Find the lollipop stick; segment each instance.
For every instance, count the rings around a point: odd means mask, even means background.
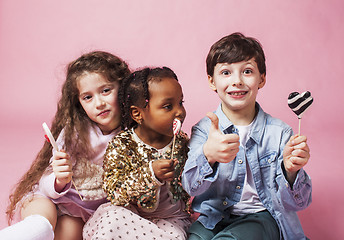
[[[175,143],[176,135],[174,135],[173,140],[172,148],[171,153],[171,158],[172,160],[174,155],[174,151]]]
[[[300,137],[301,133],[301,118],[299,118],[299,127],[298,134]]]
[[[48,137],[49,141],[55,150],[55,151],[59,151],[58,147],[54,138],[53,135],[52,135],[50,130],[46,123],[44,122],[42,125],[47,137]],[[74,181],[73,182],[73,178],[72,177],[71,181],[74,186],[76,191],[77,191],[78,194],[80,199],[83,201],[83,200]]]

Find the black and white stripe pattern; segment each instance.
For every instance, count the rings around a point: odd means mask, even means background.
[[[288,99],[288,105],[292,110],[298,117],[300,119],[307,108],[312,104],[313,100],[313,99],[310,92],[308,91],[306,91],[301,94],[297,92],[293,92],[289,94]]]

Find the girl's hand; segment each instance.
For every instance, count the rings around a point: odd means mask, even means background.
[[[172,181],[174,177],[175,166],[177,165],[177,161],[173,159],[160,159],[158,160],[157,160],[152,163],[152,167],[156,178],[161,182],[166,181]]]
[[[72,174],[73,176],[72,169],[72,164],[70,158],[70,156],[63,150],[54,153],[53,158],[51,165],[56,178],[55,183],[55,189],[57,192],[61,192],[66,185],[72,180]]]
[[[287,176],[286,176],[288,181],[292,186],[296,178],[297,173],[300,169],[306,165],[310,157],[310,150],[307,144],[307,140],[306,136],[293,135],[290,139],[286,145],[283,152],[283,161]]]

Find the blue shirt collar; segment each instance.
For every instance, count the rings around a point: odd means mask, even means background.
[[[253,121],[252,132],[250,132],[250,138],[251,138],[257,143],[259,143],[262,137],[265,128],[266,122],[266,117],[265,113],[258,103],[256,101],[256,108],[258,108],[258,113],[254,120]],[[236,133],[237,131],[233,123],[229,120],[225,114],[222,109],[221,104],[220,104],[215,112],[219,119],[219,127],[221,131],[225,133],[225,134]]]

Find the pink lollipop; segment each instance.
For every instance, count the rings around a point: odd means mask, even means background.
[[[181,128],[181,121],[178,119],[174,119],[173,124],[173,134],[174,134],[172,147],[171,152],[171,159],[173,159],[174,152],[175,142],[176,134],[177,136]]]
[[[173,124],[173,131],[174,135],[177,135],[179,132],[181,128],[181,123],[179,119],[174,119]]]

